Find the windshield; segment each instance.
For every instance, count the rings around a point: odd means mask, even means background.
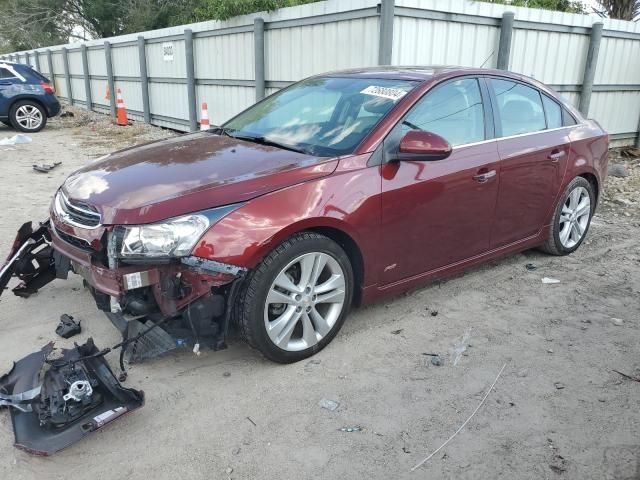
[[[354,78],[316,77],[296,84],[271,96],[240,114],[222,126],[225,133],[235,137],[272,144],[318,156],[338,156],[352,153],[379,122],[417,83],[412,81],[368,78]]]

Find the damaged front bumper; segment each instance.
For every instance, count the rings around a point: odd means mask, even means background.
[[[28,297],[56,278],[66,279],[69,271],[79,274],[96,301],[97,307],[105,313],[126,339],[139,333],[155,323],[162,321],[162,329],[156,329],[131,350],[129,360],[133,361],[151,357],[180,346],[191,345],[197,353],[203,344],[214,350],[225,348],[232,308],[240,282],[247,271],[243,268],[196,257],[185,257],[171,261],[125,263],[113,254],[111,229],[91,232],[92,239],[85,240],[73,235],[74,231],[64,231],[67,227],[46,221],[34,229],[30,223],[23,225],[19,231],[9,256],[0,273],[0,295],[13,275],[22,282],[12,290],[17,296]]]
[[[15,446],[30,453],[40,455],[50,455],[71,445],[123,415],[139,408],[144,405],[144,392],[123,387],[118,381],[104,358],[104,353],[94,345],[90,338],[85,344],[71,349],[55,350],[52,343],[16,362],[10,372],[0,377],[0,407],[10,407],[15,440]]]

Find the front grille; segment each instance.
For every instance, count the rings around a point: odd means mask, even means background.
[[[88,252],[94,252],[94,250],[91,246],[89,242],[85,240],[68,234],[64,232],[57,228],[54,229],[58,237],[65,242],[75,247]]]
[[[83,228],[87,228],[91,229],[99,226],[101,221],[101,216],[92,206],[78,204],[77,202],[72,203],[60,189],[56,198],[56,211],[60,218],[66,223]]]

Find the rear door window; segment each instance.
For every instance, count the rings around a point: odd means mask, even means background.
[[[551,129],[554,128],[559,128],[563,126],[562,115],[562,110],[560,105],[546,95],[542,94],[542,99],[546,117],[547,124],[547,128]]]
[[[403,134],[411,130],[426,131],[437,134],[445,139],[453,146],[468,144],[485,140],[485,129],[483,105],[478,80],[474,78],[465,78],[458,80],[454,80],[438,86],[433,90],[427,93],[413,108],[401,123]]]
[[[520,83],[506,80],[491,79],[490,84],[497,101],[498,114],[502,137],[531,133],[546,129],[546,122],[540,94],[538,90],[524,85]]]

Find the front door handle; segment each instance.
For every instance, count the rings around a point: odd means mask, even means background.
[[[481,183],[485,183],[491,179],[492,178],[496,176],[496,171],[494,170],[490,170],[473,176],[473,178],[476,182]]]
[[[558,162],[561,158],[565,156],[565,152],[560,150],[553,150],[548,156],[547,158],[553,162]]]

